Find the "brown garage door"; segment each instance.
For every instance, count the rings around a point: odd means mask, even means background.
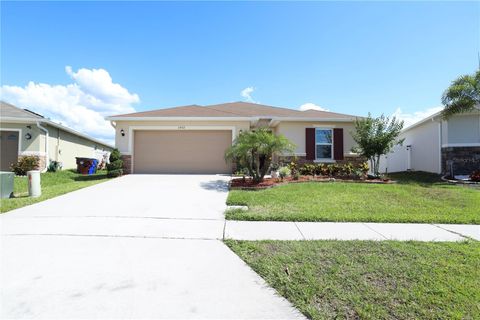
[[[224,159],[225,150],[231,145],[232,140],[231,131],[205,130],[167,131],[162,130],[154,131],[145,131],[141,130],[134,133],[134,154],[133,159],[134,173],[231,173],[231,165],[226,163]]]

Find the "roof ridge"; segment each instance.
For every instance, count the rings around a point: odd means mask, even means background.
[[[143,113],[147,113],[154,112],[162,110],[167,110],[180,108],[191,107],[202,107],[204,106],[194,104],[190,104],[190,105],[177,106],[173,107],[161,108],[151,110],[139,111],[123,114],[119,114],[113,115],[110,117],[124,116],[133,115]]]
[[[228,113],[238,116],[241,116],[241,114],[232,112],[230,111],[220,110],[213,108],[209,106],[202,106],[209,109],[214,110],[219,112]]]
[[[353,117],[359,117],[355,115],[353,115],[342,113],[335,112],[323,110],[307,109],[305,110],[299,111],[302,112],[306,112],[310,111],[326,113],[334,114],[339,115]]]
[[[301,111],[296,109],[292,109],[287,107],[281,107],[269,105],[265,104],[257,103],[242,101],[239,101],[235,102],[230,102],[233,103],[244,103],[251,104],[259,106],[267,107],[275,109],[280,109],[288,111],[293,111],[299,113],[303,112]]]

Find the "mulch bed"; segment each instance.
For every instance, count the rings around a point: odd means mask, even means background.
[[[363,179],[347,177],[330,177],[318,176],[314,177],[308,176],[300,176],[296,181],[291,177],[287,177],[282,180],[279,178],[265,178],[261,183],[256,183],[250,178],[244,179],[240,177],[234,177],[230,182],[230,189],[251,190],[260,190],[269,188],[280,185],[284,185],[290,183],[320,182],[349,182],[362,183],[385,184],[390,184],[396,182],[389,179],[385,180],[379,179]]]

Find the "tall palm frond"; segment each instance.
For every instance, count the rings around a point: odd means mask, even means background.
[[[444,93],[442,97],[442,103],[446,106],[442,112],[442,116],[446,119],[455,114],[472,111],[477,107],[480,106],[480,70],[473,75],[463,75],[456,79]]]

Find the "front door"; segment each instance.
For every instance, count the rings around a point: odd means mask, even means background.
[[[18,156],[19,133],[16,131],[0,131],[0,152],[1,156],[0,163],[0,171],[11,171],[10,166],[18,161]]]

